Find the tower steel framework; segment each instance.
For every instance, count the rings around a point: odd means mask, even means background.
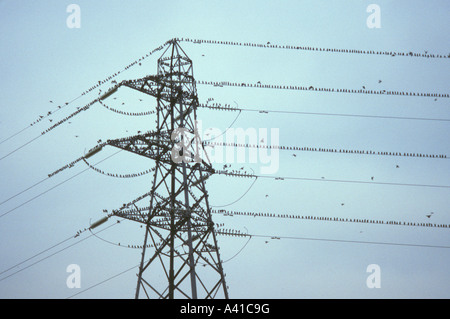
[[[146,227],[139,270],[135,297],[140,299],[142,291],[147,298],[228,298],[228,291],[222,266],[213,222],[205,182],[215,172],[210,163],[201,157],[203,147],[196,131],[198,101],[192,61],[173,38],[158,60],[157,74],[134,80],[123,81],[113,89],[116,90],[120,86],[128,87],[156,98],[157,106],[156,130],[131,137],[108,141],[109,145],[155,160],[155,166],[151,190],[148,194],[150,198],[150,205],[145,208],[140,208],[134,204],[135,209],[127,210],[115,210],[114,215],[141,223]],[[151,246],[155,251],[149,252]]]

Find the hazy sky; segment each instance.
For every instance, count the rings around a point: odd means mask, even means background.
[[[48,175],[82,156],[100,140],[114,139],[153,129],[155,116],[125,116],[107,110],[98,103],[43,135],[45,130],[95,99],[99,88],[81,97],[82,93],[174,37],[196,39],[323,48],[444,55],[450,55],[449,2],[443,1],[55,1],[0,1],[0,240],[0,298],[85,298],[133,298],[141,250],[123,247],[143,244],[142,228],[131,222],[112,219],[102,226],[97,238],[86,232],[76,238],[69,238],[103,216],[102,210],[118,208],[151,189],[151,174],[127,179],[105,176],[87,168],[83,161],[47,179]],[[278,130],[280,146],[448,155],[446,159],[295,151],[281,151],[276,159],[278,170],[267,178],[250,179],[215,175],[207,183],[210,202],[214,209],[309,216],[443,224],[450,225],[450,125],[449,98],[339,93],[196,85],[201,104],[212,98],[218,103],[267,112],[226,112],[199,108],[197,113],[205,129],[211,127],[223,131],[233,123],[233,128]],[[214,221],[253,237],[217,236],[231,298],[450,298],[450,227],[421,227],[262,217],[212,215]],[[435,58],[295,50],[184,42],[179,43],[193,62],[196,81],[208,81],[332,88],[449,94],[450,58]],[[91,160],[101,170],[116,174],[138,173],[154,166],[152,161],[122,152],[109,158],[116,150],[108,146]],[[128,112],[143,112],[154,109],[154,99],[125,89],[106,101],[109,107]],[[159,51],[115,77],[117,81],[139,78],[156,73]],[[67,288],[68,266],[76,263],[81,269],[81,288]],[[368,265],[379,265],[381,288],[367,288]],[[80,10],[80,28],[68,28],[68,5],[77,4]],[[380,10],[380,28],[368,28],[369,4],[376,4]],[[261,173],[262,162],[231,163],[233,168]],[[274,180],[280,176],[300,179]],[[104,90],[112,85],[106,82],[100,89]]]

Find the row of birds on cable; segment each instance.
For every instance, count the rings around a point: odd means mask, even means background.
[[[141,61],[142,61],[146,58],[151,55],[155,52],[160,50],[163,48],[163,44],[157,48],[154,49],[145,55],[138,59],[132,62],[123,68],[122,71],[118,71],[112,75],[108,76],[104,80],[98,81],[98,83],[92,86],[87,90],[82,93],[82,95],[84,95],[94,90],[98,87],[112,79],[118,76],[122,72],[128,69],[137,64],[141,67]]]
[[[154,114],[157,112],[154,110],[143,112],[128,112],[119,110],[109,106],[100,100],[99,103],[107,109],[119,114],[131,116],[142,116]],[[122,102],[122,105],[125,105],[125,102]],[[139,101],[144,101],[141,99],[139,99]],[[114,99],[116,99],[115,97]]]
[[[281,218],[294,219],[316,220],[319,221],[328,221],[345,222],[358,223],[381,224],[388,225],[411,226],[426,227],[449,228],[450,224],[437,224],[417,222],[385,221],[381,220],[365,219],[354,218],[332,217],[310,216],[291,214],[267,213],[245,212],[241,211],[227,210],[222,209],[220,210],[212,210],[212,213],[216,214],[220,214],[224,216],[232,216],[236,215],[240,216],[257,217]],[[425,215],[427,218],[431,218],[435,212],[430,213]]]
[[[264,48],[273,48],[286,49],[299,50],[312,51],[325,52],[348,53],[359,54],[382,55],[393,56],[391,57],[400,56],[434,58],[450,58],[450,52],[448,55],[438,54],[431,54],[426,50],[422,53],[418,53],[410,51],[408,52],[383,51],[367,50],[348,49],[328,48],[312,47],[308,46],[288,45],[284,45],[272,44],[269,40],[266,44],[258,43],[239,42],[229,41],[211,40],[207,40],[183,38],[178,38],[177,41],[183,41],[201,44],[201,43],[214,44],[218,44],[240,46],[244,46]]]
[[[404,96],[427,97],[436,97],[449,98],[450,94],[446,93],[438,93],[418,92],[398,91],[394,91],[383,89],[377,90],[355,89],[329,88],[309,86],[280,85],[272,84],[260,84],[260,82],[256,84],[250,83],[243,83],[223,81],[221,82],[199,80],[195,83],[205,85],[211,85],[221,87],[225,86],[236,87],[264,88],[289,90],[312,91],[323,92],[346,93],[373,94],[378,95],[397,95]]]

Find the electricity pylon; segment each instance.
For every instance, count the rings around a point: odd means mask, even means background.
[[[104,97],[108,96],[120,86],[126,86],[156,98],[157,108],[156,130],[127,138],[107,141],[109,145],[153,159],[155,163],[152,188],[149,193],[150,203],[147,208],[123,209],[115,211],[114,215],[144,224],[146,228],[138,277],[135,297],[139,298],[141,290],[149,298],[155,297],[160,298],[229,298],[211,214],[205,182],[214,172],[212,166],[200,156],[203,147],[196,131],[198,100],[192,62],[174,38],[169,44],[159,59],[157,74],[134,80],[123,81]],[[158,283],[157,276],[162,274],[164,279]],[[149,255],[149,247],[155,248]]]

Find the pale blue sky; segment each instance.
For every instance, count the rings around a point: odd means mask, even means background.
[[[449,1],[34,1],[4,1],[0,3],[0,141],[4,140],[55,108],[78,97],[85,90],[174,37],[364,50],[450,54]],[[247,242],[247,238],[218,236],[231,298],[450,298],[449,277],[450,249],[442,248],[367,244],[253,237],[242,252],[230,260]],[[449,93],[450,59],[436,59],[348,54],[201,44],[181,42],[182,48],[193,61],[195,79],[206,81],[224,81],[341,88]],[[92,171],[85,172],[20,207],[16,207],[84,170],[86,166],[81,161],[77,166],[58,174],[0,206],[0,272],[69,237],[102,216],[102,209],[114,209],[149,191],[151,175],[130,179],[109,178]],[[450,188],[290,180],[259,179],[241,200],[225,208],[232,210],[334,217],[443,223],[449,224]],[[248,112],[243,112],[232,126],[244,128],[279,128],[281,145],[450,155],[450,122]],[[117,138],[153,128],[154,117],[124,117],[96,105],[0,161],[0,203],[43,179],[52,172],[81,156],[99,140]],[[0,298],[66,298],[138,264],[141,250],[118,247],[96,238],[89,238],[8,278],[4,278],[39,259],[34,259],[0,275]],[[449,100],[419,97],[342,94],[207,86],[197,85],[200,103],[214,96],[215,101],[252,109],[444,119],[450,119]],[[295,158],[289,151],[280,153],[278,176],[339,180],[375,182],[450,186],[450,159],[363,156],[298,151]],[[450,228],[427,228],[213,215],[215,222],[252,234],[357,241],[450,246]],[[65,108],[0,145],[0,158],[38,136],[44,130],[96,97],[96,90],[71,103]],[[252,180],[217,175],[207,183],[211,205],[225,205],[235,201],[250,187]],[[136,269],[76,296],[82,298],[133,298],[136,284]],[[105,171],[125,174],[139,172],[151,167],[154,163],[126,154],[119,154],[99,165]],[[141,245],[143,240],[140,227],[128,221],[102,232],[101,237],[107,241]],[[199,109],[197,114],[205,127],[228,128],[238,113]],[[158,52],[116,78],[122,81],[156,73]],[[121,109],[124,100],[133,112],[147,110],[137,103],[140,95],[124,90],[119,92],[114,107]],[[81,7],[81,29],[68,29],[66,7],[73,2]],[[68,289],[66,266],[76,263],[81,267],[81,289]],[[381,8],[381,29],[368,29],[366,7],[373,2]],[[381,289],[368,289],[366,266],[377,263],[381,268]],[[91,161],[96,162],[112,154],[114,149],[105,149]],[[44,257],[87,236],[81,236],[40,256]],[[258,165],[247,164],[246,168],[258,170]],[[150,107],[153,99],[144,96]]]

